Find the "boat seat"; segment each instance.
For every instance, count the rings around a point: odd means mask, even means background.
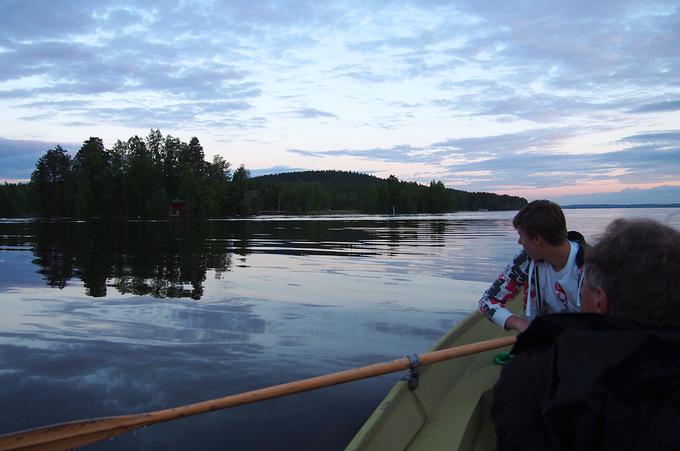
[[[495,450],[496,442],[494,427],[490,417],[490,410],[493,397],[492,391],[493,385],[497,379],[500,371],[500,366],[492,364],[487,364],[468,374],[459,382],[455,386],[439,405],[437,411],[433,413],[423,425],[407,448],[409,451],[454,450]]]

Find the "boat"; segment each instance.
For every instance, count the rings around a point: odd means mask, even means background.
[[[490,412],[493,396],[492,388],[499,376],[502,366],[496,363],[495,357],[501,352],[509,352],[511,347],[507,347],[420,367],[418,387],[411,389],[407,380],[398,381],[348,445],[345,451],[454,450],[486,451],[496,449],[496,438]],[[475,311],[439,340],[432,350],[439,350],[455,346],[511,335],[516,332],[503,330]],[[521,310],[522,300],[516,298],[507,305],[515,313]]]

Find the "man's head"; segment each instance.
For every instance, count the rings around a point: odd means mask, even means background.
[[[609,225],[604,235],[586,255],[586,279],[582,287],[581,308],[584,312],[606,313],[618,317],[635,320],[658,326],[667,326],[680,327],[680,232],[674,229],[651,220],[627,220],[619,219]]]
[[[537,200],[528,204],[517,213],[513,220],[513,225],[517,230],[520,237],[519,242],[532,257],[538,257],[535,253],[537,248],[543,244],[547,244],[551,246],[560,246],[567,238],[566,221],[563,212],[559,205],[547,200]]]

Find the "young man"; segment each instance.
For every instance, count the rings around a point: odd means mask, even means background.
[[[537,318],[518,339],[495,387],[493,413],[499,450],[680,450],[680,315],[680,231],[649,220],[617,220],[609,226],[605,235],[587,254],[585,280],[582,290],[581,305],[584,313],[548,315]]]
[[[523,332],[532,319],[541,314],[563,312],[577,312],[580,308],[579,294],[583,271],[583,258],[585,243],[582,235],[576,232],[567,232],[564,214],[558,205],[547,200],[538,200],[530,203],[520,210],[512,221],[519,236],[518,242],[523,248],[479,300],[479,309],[488,319],[502,327]],[[514,316],[506,307],[506,303],[514,298],[520,289],[524,289],[525,317]]]

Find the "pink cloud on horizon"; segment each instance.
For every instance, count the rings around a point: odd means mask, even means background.
[[[666,186],[675,186],[680,187],[680,181],[676,181],[660,183],[626,184],[615,181],[592,182],[574,185],[556,187],[536,188],[515,188],[503,190],[496,190],[495,193],[524,197],[530,201],[538,199],[549,199],[566,196],[581,196],[593,194],[618,193],[627,189],[633,189],[646,190]]]

